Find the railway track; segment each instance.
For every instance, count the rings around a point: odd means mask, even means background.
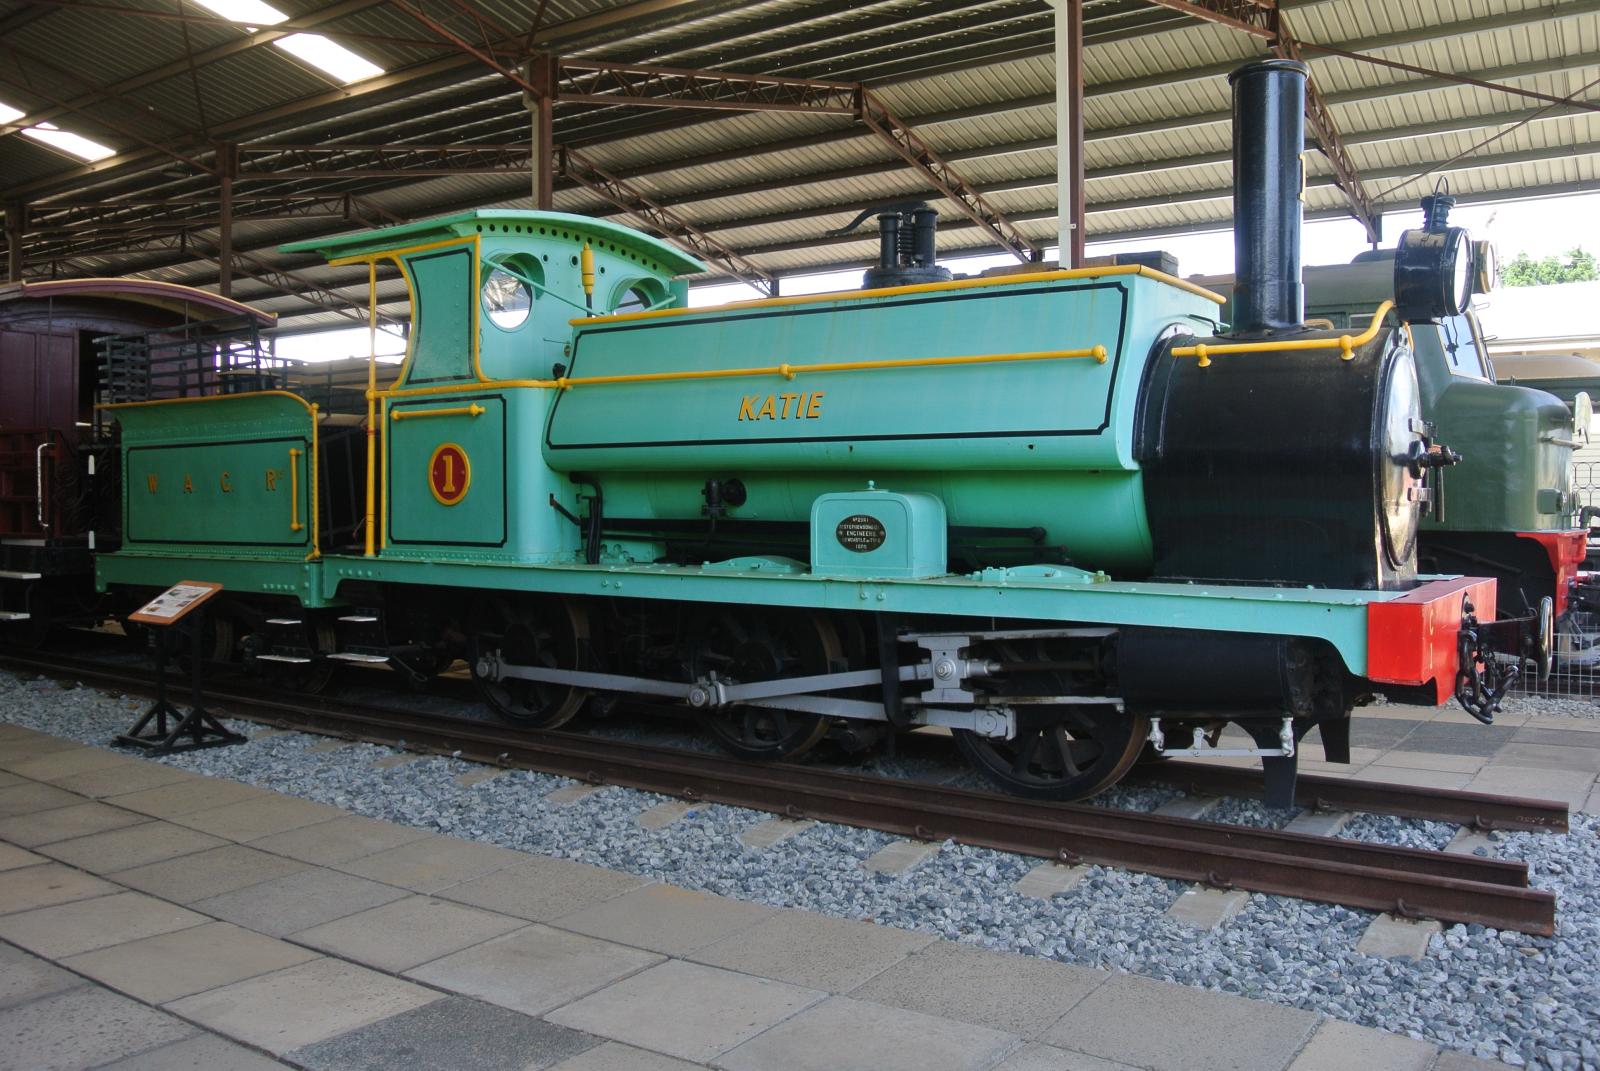
[[[788,765],[746,763],[726,757],[557,732],[516,730],[485,722],[312,697],[285,700],[216,687],[205,690],[212,711],[270,725],[461,756],[487,764],[539,770],[593,783],[615,784],[696,800],[753,808],[791,817],[843,823],[929,840],[945,839],[1073,864],[1105,864],[1221,887],[1317,900],[1372,910],[1551,935],[1556,924],[1554,894],[1528,886],[1527,864],[1072,804],[1040,803],[980,792]],[[144,692],[151,688],[151,675],[78,659],[5,655],[0,664]],[[1515,799],[1502,802],[1498,828],[1565,829],[1565,807]],[[1411,793],[1418,808],[1423,797],[1472,796],[1440,805],[1482,819],[1493,797],[1363,784],[1362,791]]]

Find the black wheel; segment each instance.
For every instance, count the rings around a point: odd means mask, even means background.
[[[844,667],[840,639],[828,619],[819,614],[800,612],[785,613],[744,608],[719,608],[703,615],[690,633],[689,679],[697,679],[715,673],[720,680],[738,683],[820,674]],[[732,705],[703,712],[702,723],[722,747],[740,757],[755,760],[775,760],[797,756],[814,746],[828,733],[829,719],[822,715],[757,706]]]
[[[581,709],[590,692],[571,686],[512,678],[496,681],[479,676],[480,657],[491,653],[500,663],[580,670],[589,650],[589,624],[581,605],[559,598],[535,599],[512,596],[483,596],[473,608],[467,639],[467,654],[474,684],[486,703],[500,716],[513,724],[540,729],[556,728],[570,721]]]
[[[1071,707],[1018,708],[1018,733],[1012,740],[983,737],[966,730],[953,731],[958,748],[987,779],[1006,792],[1028,798],[1061,801],[1083,800],[1115,784],[1138,761],[1148,733],[1148,721],[1144,716],[1122,714],[1109,704],[1089,704]]]

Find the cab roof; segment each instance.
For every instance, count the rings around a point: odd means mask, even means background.
[[[582,215],[548,211],[504,209],[478,209],[385,228],[298,241],[279,246],[281,253],[314,252],[330,260],[381,252],[479,233],[540,236],[544,230],[571,233],[594,241],[614,245],[657,262],[672,275],[696,274],[709,270],[704,263],[665,242],[627,227]]]

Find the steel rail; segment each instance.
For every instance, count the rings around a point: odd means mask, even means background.
[[[696,800],[747,807],[800,818],[846,823],[929,840],[943,839],[1071,863],[1121,866],[1170,878],[1383,911],[1552,936],[1555,928],[1555,895],[1527,887],[1527,864],[1076,805],[1027,801],[1005,796],[778,764],[760,764],[673,749],[545,731],[511,730],[483,722],[299,697],[292,702],[207,689],[215,712],[281,726],[405,746],[414,750],[455,754],[495,765],[536,769],[592,783],[610,783]],[[71,666],[67,672],[146,688],[141,677],[96,666]],[[0,660],[50,672],[62,672],[58,664],[6,655]]]
[[[1390,783],[1301,774],[1297,778],[1295,804],[1317,810],[1351,810],[1456,823],[1473,829],[1565,833],[1569,831],[1569,811],[1566,802]],[[1126,779],[1147,783],[1157,782],[1177,785],[1192,794],[1259,798],[1263,792],[1262,778],[1257,771],[1197,763],[1161,762],[1135,767]]]

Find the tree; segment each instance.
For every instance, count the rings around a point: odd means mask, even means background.
[[[1571,249],[1562,257],[1551,255],[1535,262],[1526,252],[1521,252],[1501,270],[1501,284],[1507,286],[1536,286],[1562,283],[1600,280],[1600,268],[1594,254],[1586,252],[1579,246]]]

